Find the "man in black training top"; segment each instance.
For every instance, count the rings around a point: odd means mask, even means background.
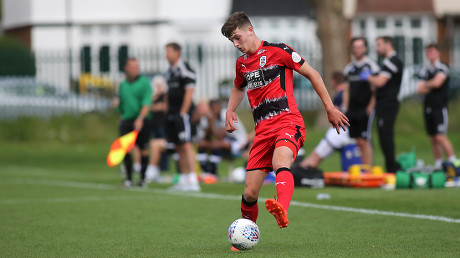
[[[373,85],[377,87],[376,94],[376,113],[379,139],[382,151],[384,155],[386,168],[386,172],[395,172],[399,169],[399,165],[396,161],[395,156],[394,133],[394,127],[399,107],[398,95],[400,89],[404,65],[402,61],[397,56],[393,46],[393,41],[391,37],[384,36],[377,38],[377,51],[379,56],[384,57],[379,75],[374,76],[370,75],[367,79]]]
[[[363,164],[372,165],[373,151],[370,143],[372,123],[375,104],[375,91],[367,80],[369,75],[377,75],[379,71],[378,65],[366,55],[367,51],[367,39],[360,37],[352,39],[350,44],[353,60],[344,68],[344,74],[349,86],[345,88],[344,97],[345,101],[344,105],[347,110],[346,115],[349,118],[350,124],[349,130],[350,138],[356,139],[360,151]]]
[[[194,91],[196,78],[195,72],[191,69],[189,65],[180,58],[181,52],[181,48],[179,44],[175,43],[170,43],[166,45],[166,58],[169,62],[170,66],[165,75],[168,86],[168,109],[166,125],[168,142],[174,143],[176,150],[179,155],[179,165],[181,174],[178,183],[169,190],[182,191],[201,191],[195,169],[195,152],[192,145],[192,130],[190,120],[190,111],[192,104],[192,99]]]
[[[417,93],[420,94],[425,95],[424,104],[424,116],[426,131],[430,137],[433,153],[435,160],[435,167],[440,168],[442,167],[442,152],[444,151],[450,162],[456,166],[460,165],[455,155],[453,146],[447,137],[448,118],[447,101],[448,101],[447,94],[449,79],[449,70],[448,66],[440,61],[440,52],[438,46],[435,44],[431,44],[426,47],[426,55],[430,63],[430,65],[422,69],[419,74],[420,80],[418,84]]]

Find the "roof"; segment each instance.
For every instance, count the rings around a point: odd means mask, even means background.
[[[231,13],[235,12],[242,11],[248,15],[249,17],[254,16],[301,16],[308,17],[312,18],[314,13],[310,1],[306,0],[291,0],[287,1],[273,0],[233,0],[232,3]]]
[[[369,13],[404,13],[425,12],[434,13],[433,4],[433,0],[358,0],[356,14]]]

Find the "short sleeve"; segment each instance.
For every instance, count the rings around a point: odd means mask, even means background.
[[[385,59],[384,59],[382,68],[380,73],[384,76],[390,79],[394,76],[393,75],[397,74],[399,69],[397,65],[390,61],[391,60],[387,58]]]
[[[242,69],[243,68],[243,64],[238,59],[236,63],[236,69],[235,67],[236,74],[234,82],[234,86],[235,85],[239,88],[243,88],[247,86],[247,83],[244,77]]]
[[[280,62],[284,64],[287,67],[293,70],[298,71],[300,68],[305,62],[304,58],[303,58],[294,50],[290,47],[285,44],[280,44],[279,48],[283,49],[280,51],[281,55]]]

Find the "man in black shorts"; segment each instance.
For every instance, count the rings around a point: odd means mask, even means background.
[[[118,110],[121,115],[121,120],[119,128],[121,136],[135,130],[139,131],[136,144],[141,151],[141,177],[138,186],[146,186],[145,181],[145,173],[148,163],[148,151],[150,128],[150,117],[151,93],[151,89],[150,84],[147,78],[139,74],[139,65],[137,60],[133,58],[129,58],[126,62],[125,68],[126,78],[120,85],[119,92],[119,101]],[[126,170],[126,178],[123,183],[124,187],[132,187],[132,178],[133,164],[131,155],[129,152],[123,160]]]
[[[349,131],[350,138],[354,138],[360,150],[363,164],[372,165],[373,151],[372,147],[370,143],[371,132],[375,102],[375,93],[367,79],[368,75],[377,75],[379,71],[378,65],[366,55],[367,51],[367,39],[360,37],[352,39],[350,44],[353,61],[348,64],[344,70],[344,75],[349,85],[345,89],[344,95],[345,101],[345,106],[347,110],[346,115],[349,119],[350,124]]]
[[[394,127],[399,109],[399,102],[397,98],[399,93],[403,71],[403,63],[396,55],[393,45],[393,41],[390,36],[377,37],[377,46],[376,48],[379,56],[384,57],[379,74],[375,76],[370,75],[367,79],[373,85],[377,87],[376,94],[376,111],[378,130],[379,139],[382,151],[384,155],[386,168],[387,172],[395,172],[399,169],[399,165],[396,161],[395,156],[394,133]]]
[[[191,69],[189,65],[180,58],[181,52],[181,48],[179,44],[175,43],[170,43],[166,45],[166,58],[169,62],[170,66],[165,75],[168,86],[168,111],[166,123],[168,142],[174,143],[176,151],[179,155],[179,165],[181,173],[178,183],[171,188],[171,190],[184,191],[201,191],[195,170],[196,158],[192,143],[192,127],[190,121],[190,111],[192,104],[192,99],[194,91],[196,78],[195,72]]]
[[[417,89],[417,94],[425,95],[424,104],[424,115],[426,131],[430,137],[433,153],[435,160],[435,167],[440,168],[442,167],[442,152],[445,152],[450,162],[457,166],[459,165],[455,155],[453,146],[447,137],[448,118],[447,101],[448,101],[447,92],[449,81],[449,70],[448,66],[440,61],[440,52],[438,46],[435,44],[431,44],[426,47],[426,56],[430,62],[429,66],[423,68],[420,72],[419,76],[421,80],[419,81]]]

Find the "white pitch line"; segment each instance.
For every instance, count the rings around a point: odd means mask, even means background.
[[[326,205],[295,201],[291,201],[291,206],[295,206],[319,209],[350,212],[387,216],[411,218],[460,224],[460,219],[456,219],[442,216],[419,214],[415,214],[376,210],[370,209],[356,208],[340,206]],[[84,182],[80,182],[60,180],[45,180],[19,179],[17,180],[9,180],[8,183],[19,184],[31,184],[55,186],[90,189],[105,190],[116,190],[119,188],[113,185]],[[144,192],[151,192],[188,197],[227,200],[240,200],[242,196],[205,193],[201,192],[174,192],[166,190],[153,188],[148,189],[136,188],[132,188],[124,190]],[[113,200],[109,198],[91,197],[85,198],[76,198],[72,199],[68,198],[56,198],[44,199],[50,202],[57,201],[61,202],[78,200],[81,201],[94,201],[99,199],[102,200]],[[28,202],[27,198],[26,200],[8,200],[0,201],[0,204],[10,204]],[[259,198],[259,202],[264,202],[267,198]],[[113,197],[114,201],[116,198],[123,199],[119,197]]]

